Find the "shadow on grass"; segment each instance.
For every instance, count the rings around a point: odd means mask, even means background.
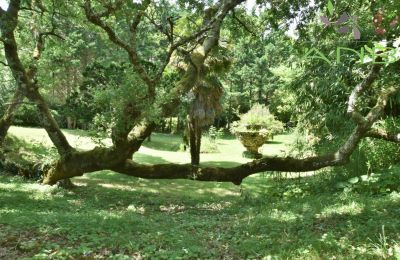
[[[151,141],[145,140],[147,141],[143,142],[143,146],[152,149],[162,151],[170,151],[174,152],[178,151],[182,142],[182,137],[178,135],[169,134],[157,133],[153,133],[151,136]]]
[[[139,253],[157,258],[172,258],[185,255],[181,248],[191,250],[193,258],[222,258],[228,255],[234,258],[259,258],[266,255],[274,255],[280,258],[330,258],[339,255],[345,258],[368,258],[373,259],[379,257],[378,252],[371,249],[378,245],[383,224],[387,241],[399,241],[400,220],[398,219],[400,195],[372,196],[315,191],[287,196],[278,188],[278,184],[269,178],[258,176],[247,178],[242,185],[243,191],[242,195],[238,187],[228,183],[212,183],[181,180],[147,180],[129,177],[107,171],[89,174],[72,180],[79,186],[71,191],[45,187],[34,183],[25,183],[18,179],[0,176],[0,223],[19,230],[34,229],[43,236],[50,234],[62,234],[66,239],[66,246],[85,245],[89,251],[95,252],[98,248],[121,249],[127,254]],[[280,183],[283,187],[295,183],[291,180]],[[42,248],[50,247],[43,243]]]
[[[152,141],[145,141],[143,144],[143,146],[151,149],[162,151],[169,151],[174,152],[178,151],[180,147],[180,143],[178,142],[169,142],[154,140],[150,140]]]
[[[270,141],[268,141],[264,144],[281,144],[284,142],[278,141],[268,140]]]
[[[229,168],[238,166],[243,164],[237,162],[231,161],[203,161],[201,164],[201,166],[210,167],[218,167]]]
[[[145,164],[151,164],[149,165],[158,164],[163,164],[170,163],[170,162],[158,156],[154,156],[138,152],[134,154],[133,159],[135,161]]]

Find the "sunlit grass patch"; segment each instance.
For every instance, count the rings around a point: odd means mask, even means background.
[[[379,234],[382,224],[386,225],[386,236],[394,253],[395,243],[400,240],[395,231],[400,225],[395,208],[389,211],[385,209],[390,205],[397,205],[396,194],[373,198],[356,195],[342,199],[340,194],[322,193],[318,195],[313,193],[304,197],[288,197],[285,201],[268,194],[277,184],[274,180],[258,176],[245,181],[244,189],[253,196],[246,197],[239,188],[231,184],[198,182],[182,180],[152,180],[134,179],[105,171],[87,175],[76,179],[75,183],[88,184],[66,192],[7,176],[0,177],[0,223],[20,232],[27,229],[35,230],[36,236],[40,238],[40,246],[29,251],[29,255],[78,256],[88,252],[93,255],[128,255],[156,256],[193,255],[204,258],[206,250],[209,258],[228,256],[243,258],[254,258],[266,256],[309,258],[325,256],[368,256],[372,258],[381,256],[383,251],[375,246],[379,241]],[[63,241],[53,241],[54,237],[64,237]],[[44,196],[48,200],[35,200]]]
[[[344,204],[342,203],[344,202],[335,204],[323,209],[323,210],[320,215],[323,217],[328,217],[334,214],[336,214],[343,215],[341,214],[356,215],[361,214],[365,207],[365,205],[361,203],[358,203],[354,201],[352,201]]]

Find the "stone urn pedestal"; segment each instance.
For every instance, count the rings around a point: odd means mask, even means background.
[[[257,158],[261,158],[262,154],[258,151],[261,146],[270,138],[270,135],[264,133],[260,133],[260,131],[241,131],[239,132],[235,132],[237,137],[246,149],[248,151],[244,153],[245,158],[246,157]]]

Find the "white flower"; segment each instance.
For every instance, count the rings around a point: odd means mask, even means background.
[[[398,48],[399,48],[400,44],[400,37],[396,39],[393,43],[393,47]]]

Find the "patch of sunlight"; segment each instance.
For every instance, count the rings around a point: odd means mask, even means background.
[[[123,215],[118,211],[101,210],[96,213],[104,219],[102,220],[109,220],[122,219],[123,217]]]
[[[351,242],[350,242],[348,237],[344,236],[340,237],[337,237],[329,231],[326,233],[322,234],[321,238],[319,240],[324,243],[324,244],[341,248],[344,250],[350,247],[348,246],[351,245]]]
[[[132,187],[127,185],[117,184],[103,183],[99,183],[99,186],[106,188],[122,190],[131,191],[136,191],[136,189]]]
[[[0,189],[5,190],[16,190],[14,189],[18,186],[15,184],[10,184],[0,183]]]
[[[11,214],[15,213],[20,212],[19,210],[8,208],[0,208],[0,211],[1,215],[6,214]]]
[[[162,205],[159,208],[161,212],[171,213],[175,213],[184,211],[185,210],[185,206],[181,205],[178,205],[170,204],[166,206]]]
[[[146,211],[144,207],[142,206],[136,206],[132,204],[127,207],[127,211],[128,211],[140,214],[144,214]]]
[[[309,203],[304,203],[302,209],[302,211],[303,213],[311,211],[313,208]]]
[[[34,185],[30,185],[31,190],[32,190],[46,194],[55,193],[53,192],[59,191],[62,189],[58,187],[54,185],[54,186],[39,184],[32,184]]]
[[[198,209],[210,210],[215,211],[220,211],[225,209],[231,206],[233,204],[230,202],[224,202],[220,203],[209,203],[197,204],[196,207]]]
[[[84,180],[93,179],[89,176],[87,175],[84,175],[80,176],[74,179],[75,180]]]
[[[348,204],[342,205],[340,205],[338,204],[327,207],[323,209],[320,215],[325,216],[330,216],[334,214],[343,214],[356,215],[362,213],[363,210],[365,206],[363,203],[358,203],[354,201]]]
[[[88,184],[84,182],[75,181],[75,179],[73,183],[75,186],[82,187],[86,187]]]
[[[296,220],[299,219],[300,216],[290,211],[282,211],[278,209],[272,209],[270,216],[271,219],[276,220],[282,222],[291,222]]]
[[[209,194],[209,193],[221,196],[235,196],[239,195],[239,192],[230,190],[229,189],[221,188],[209,188],[203,189],[205,188],[198,190],[197,189],[196,193],[201,194]]]
[[[10,128],[10,132],[17,137],[31,143],[36,143],[41,144],[47,147],[53,147],[53,145],[45,130],[40,128],[21,127],[17,126],[13,126]],[[92,149],[97,146],[97,145],[91,137],[85,136],[82,135],[82,131],[76,130],[63,130],[63,132],[70,143],[73,147],[79,149],[84,150],[88,150]],[[107,146],[111,146],[112,142],[109,138],[105,138],[107,139],[102,140],[103,145]]]
[[[65,189],[55,186],[45,185],[37,183],[22,184],[18,183],[0,183],[0,190],[8,191],[12,192],[17,191],[27,194],[30,199],[38,201],[43,200],[48,200],[54,198],[62,198],[67,194],[71,194],[71,191],[63,190]]]
[[[50,200],[49,196],[46,195],[46,193],[33,193],[28,196],[28,198],[34,201],[46,201]]]
[[[400,194],[399,192],[393,191],[389,196],[390,200],[394,202],[400,202]]]
[[[20,191],[26,192],[29,191],[35,191],[44,193],[48,193],[58,189],[56,186],[44,185],[37,183],[26,184],[14,183],[0,183],[0,189],[10,190],[15,191],[15,190]]]

